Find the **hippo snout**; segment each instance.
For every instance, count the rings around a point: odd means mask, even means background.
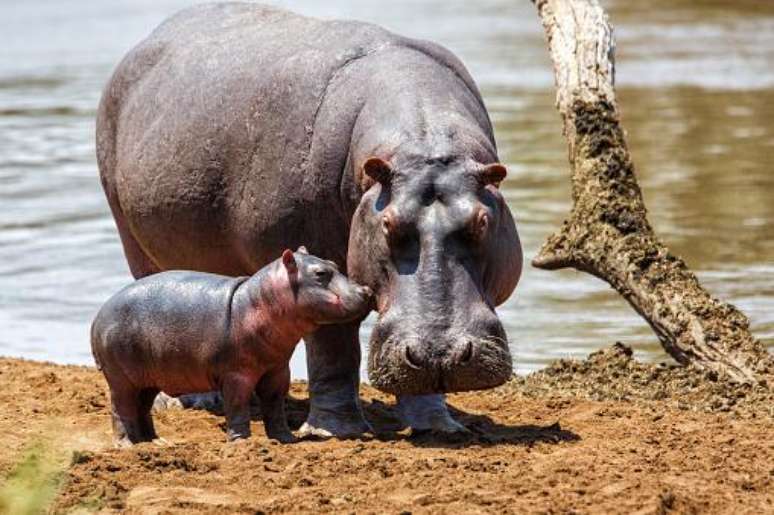
[[[363,316],[370,310],[373,302],[373,292],[369,287],[359,285],[350,281],[348,287],[340,290],[336,292],[341,302],[341,305],[346,313],[346,318],[353,319]]]
[[[397,345],[402,346],[404,350],[402,352],[406,365],[417,370],[423,370],[430,369],[435,365],[434,360],[425,350],[426,344],[420,341],[414,340],[410,340]],[[464,339],[451,345],[449,350],[445,358],[447,368],[452,368],[469,363],[473,360],[475,348],[482,344],[471,339]]]
[[[358,286],[353,287],[352,303],[361,306],[360,310],[361,309],[367,309],[370,305],[373,295],[372,291],[369,287],[365,286]]]
[[[424,337],[402,333],[392,335],[383,341],[379,339],[381,331],[376,328],[372,337],[369,359],[369,377],[373,385],[386,392],[398,395],[413,395],[485,389],[495,387],[507,381],[512,376],[512,361],[502,327],[487,334],[474,334],[464,331],[449,331],[435,337]]]

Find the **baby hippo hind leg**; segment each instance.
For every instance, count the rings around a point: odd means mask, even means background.
[[[142,389],[139,394],[138,408],[140,427],[143,437],[143,441],[150,441],[157,440],[158,436],[155,429],[151,413],[155,398],[160,391],[157,389],[149,389]]]
[[[111,386],[110,390],[111,404],[111,413],[114,436],[114,440],[116,447],[128,447],[134,444],[146,441],[150,441],[153,439],[148,437],[145,430],[144,423],[140,408],[140,391],[134,388],[122,387],[124,388],[115,388]]]
[[[258,383],[256,391],[261,403],[261,411],[265,429],[267,436],[282,443],[292,443],[297,441],[296,437],[292,434],[288,426],[285,410],[285,404],[290,382],[290,368],[286,365],[265,373]]]
[[[227,440],[232,441],[249,437],[251,433],[250,426],[250,398],[255,387],[255,383],[240,375],[234,374],[225,378],[222,383],[222,393],[227,426]]]

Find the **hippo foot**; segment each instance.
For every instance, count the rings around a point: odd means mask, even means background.
[[[170,409],[182,409],[184,406],[180,399],[170,396],[163,392],[160,392],[156,397],[153,404],[152,409],[154,411],[158,411]]]
[[[409,396],[399,396],[396,409],[403,423],[411,428],[414,433],[430,432],[447,433],[461,433],[466,434],[470,432],[467,428],[452,418],[450,414],[443,394],[433,394],[429,395]]]
[[[212,391],[212,392],[189,394],[184,394],[177,397],[170,396],[163,392],[159,393],[154,401],[153,410],[157,411],[169,409],[188,409],[205,410],[217,414],[224,414],[224,407],[222,395],[219,391]],[[258,406],[258,401],[254,395],[251,399],[251,406]]]
[[[267,432],[267,436],[270,440],[274,440],[279,442],[283,444],[289,444],[298,442],[300,438],[298,438],[289,431],[280,431],[276,432]]]
[[[126,449],[130,448],[134,445],[128,437],[124,437],[122,438],[114,439],[113,444],[114,448],[119,449]]]
[[[226,438],[227,442],[235,443],[240,441],[244,441],[250,438],[251,434],[249,428],[245,429],[228,429],[226,433]]]
[[[331,432],[322,428],[314,427],[305,421],[299,429],[298,433],[301,438],[307,438],[314,437],[326,439],[335,436]]]
[[[315,437],[324,439],[333,438],[345,439],[350,438],[357,438],[368,432],[374,432],[369,424],[361,417],[359,421],[353,420],[347,420],[346,418],[335,416],[331,416],[314,420],[311,416],[308,420],[304,422],[299,429],[298,433],[301,438]]]
[[[224,406],[222,394],[218,391],[211,391],[211,392],[192,394],[185,394],[180,396],[179,400],[182,406],[187,409],[193,409],[204,410],[215,413],[224,413]]]
[[[359,404],[334,407],[320,406],[323,402],[316,398],[311,403],[310,412],[307,419],[299,430],[299,437],[336,438],[356,438],[367,432],[374,432],[363,416]]]

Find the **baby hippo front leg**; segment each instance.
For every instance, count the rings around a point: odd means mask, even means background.
[[[277,440],[282,443],[292,443],[298,440],[289,430],[285,410],[285,400],[289,390],[290,378],[290,368],[286,364],[266,373],[257,384],[256,393],[260,400],[262,416],[266,433],[269,438]]]
[[[250,426],[250,399],[255,386],[255,382],[245,375],[237,373],[227,375],[223,380],[221,387],[227,426],[227,440],[232,441],[249,437],[251,433]]]

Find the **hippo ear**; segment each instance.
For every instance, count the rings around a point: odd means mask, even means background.
[[[372,157],[367,159],[363,166],[364,173],[377,182],[388,185],[391,180],[393,173],[391,166],[387,162],[380,158],[376,157]]]
[[[507,174],[507,170],[505,166],[499,163],[494,163],[482,167],[479,173],[479,179],[483,185],[493,185],[498,188],[503,179],[504,180]]]
[[[298,267],[293,252],[289,249],[285,249],[282,254],[282,262],[288,273],[291,278],[295,278],[298,271]]]
[[[304,245],[298,247],[297,252],[298,252],[302,254],[309,254],[307,249]]]

